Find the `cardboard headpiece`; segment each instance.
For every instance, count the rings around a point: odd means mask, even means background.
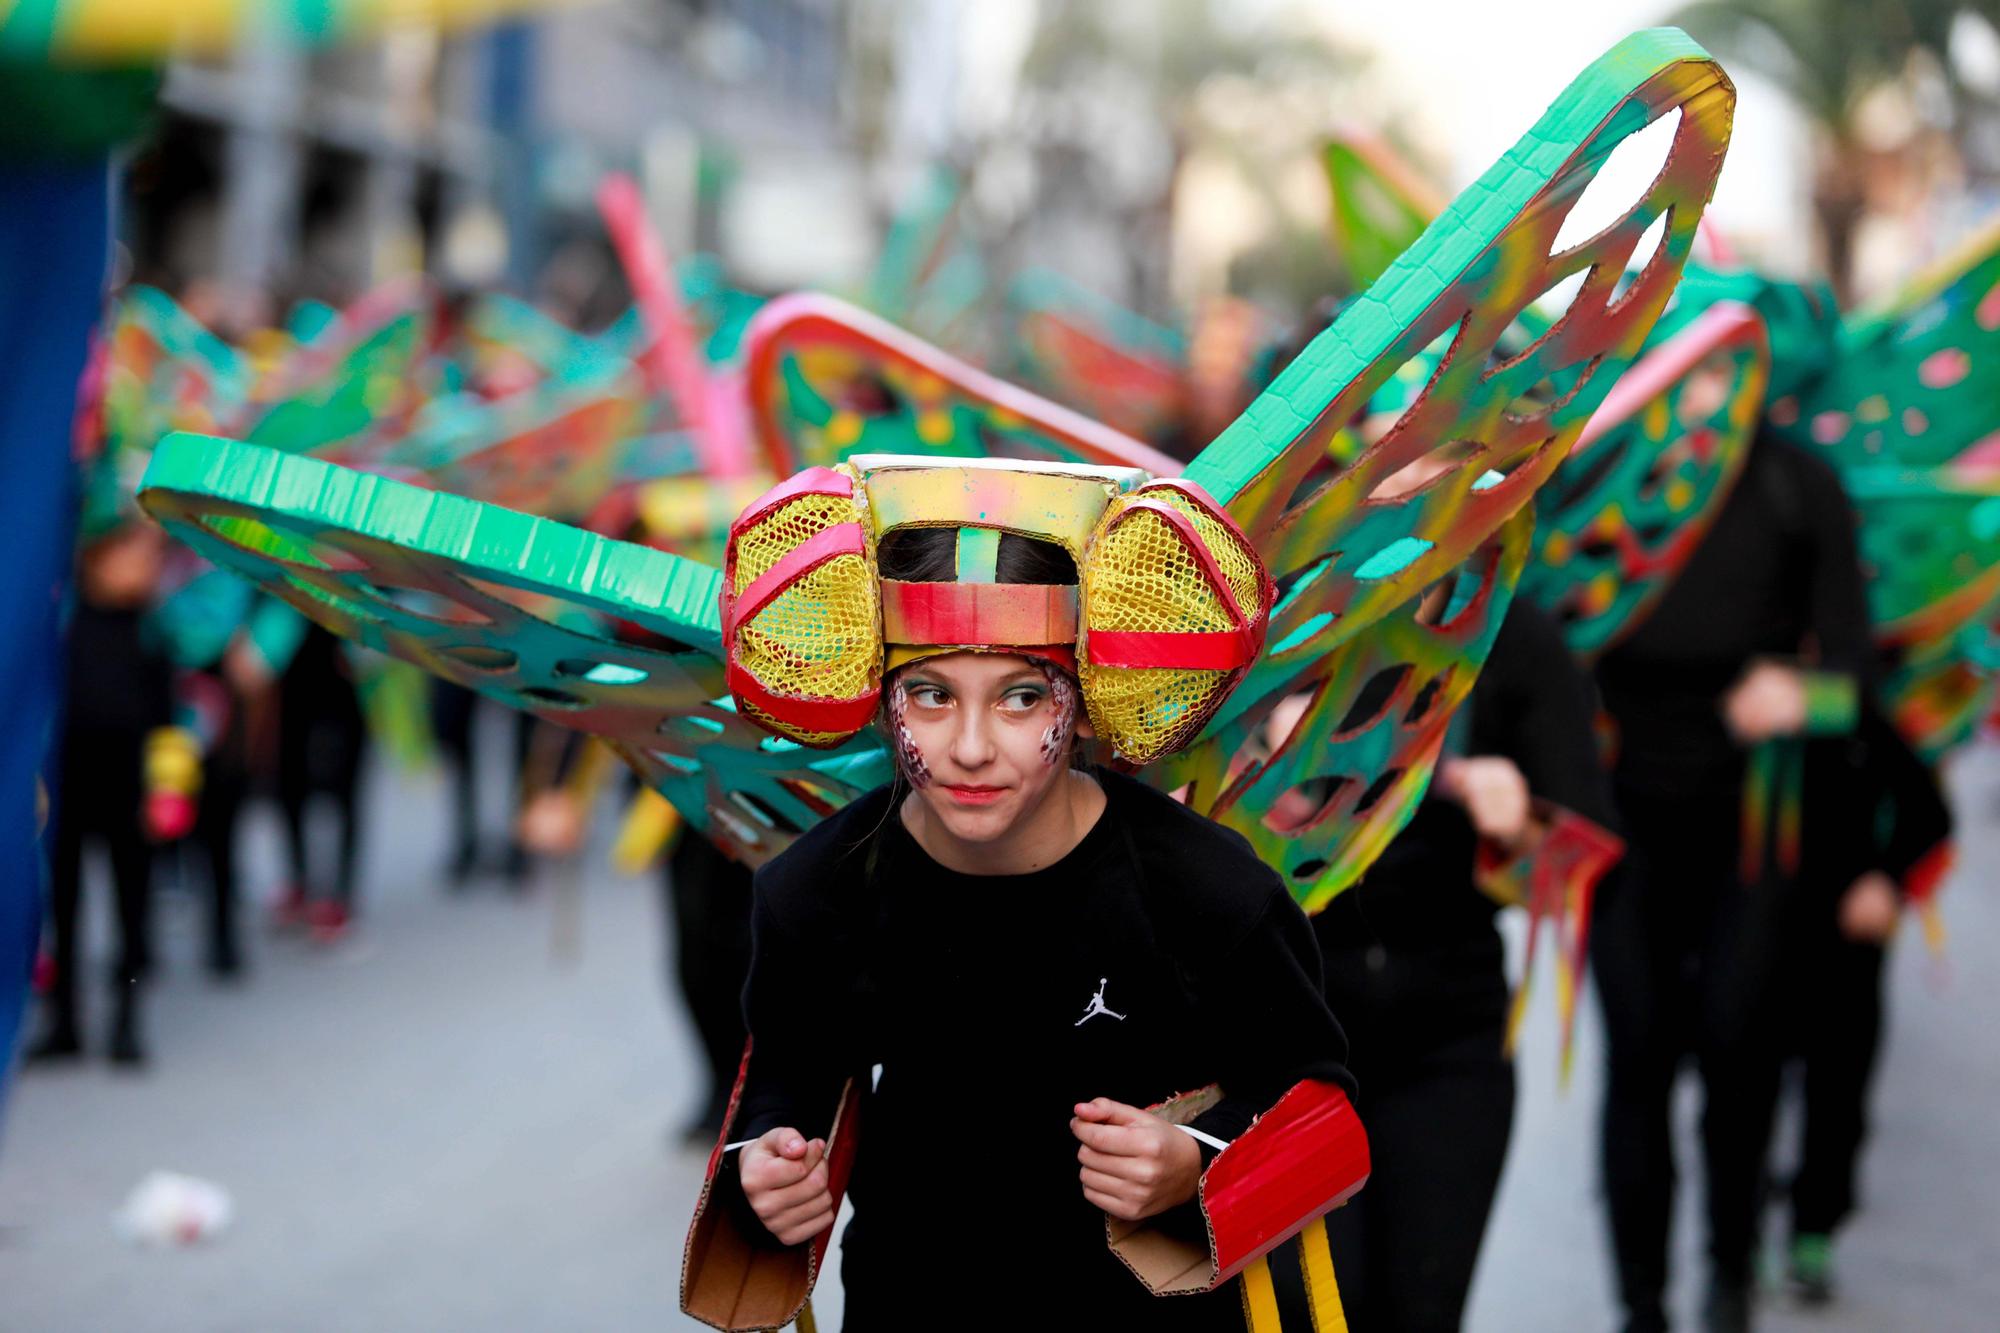
[[[743,715],[781,736],[811,747],[838,746],[873,718],[885,673],[924,657],[964,650],[1014,652],[1052,663],[1077,677],[1092,726],[1122,759],[1141,765],[1189,743],[1212,717],[1261,650],[1275,587],[1241,528],[1198,486],[1184,481],[1154,481],[1138,468],[865,454],[835,468],[813,467],[762,496],[732,525],[725,561],[721,610],[729,686]],[[955,579],[907,582],[879,576],[875,553],[882,543],[912,528],[955,532]],[[1078,570],[1075,583],[1000,582],[998,555],[1007,534],[1059,547]]]

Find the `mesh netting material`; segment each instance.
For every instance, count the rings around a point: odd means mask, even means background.
[[[808,700],[846,700],[862,697],[879,683],[882,657],[877,587],[873,567],[865,555],[840,555],[816,567],[771,600],[756,615],[737,627],[733,649],[736,662],[773,694]],[[858,504],[850,497],[804,494],[734,532],[731,594],[738,596],[792,550],[824,530],[862,519]],[[809,732],[745,703],[746,716],[805,745],[826,746],[842,741],[853,732]]]
[[[1121,499],[1108,510],[1081,575],[1086,641],[1078,665],[1092,726],[1126,758],[1143,764],[1190,741],[1227,695],[1240,671],[1103,667],[1088,661],[1088,632],[1193,632],[1230,630],[1239,624],[1215,589],[1197,556],[1168,522]],[[1259,564],[1237,534],[1192,498],[1173,488],[1146,488],[1138,496],[1161,500],[1187,515],[1219,566],[1246,618],[1254,619],[1263,608],[1264,586]]]

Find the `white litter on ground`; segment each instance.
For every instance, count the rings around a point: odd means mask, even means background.
[[[227,1191],[212,1182],[167,1171],[152,1171],[135,1187],[114,1216],[114,1225],[122,1236],[136,1244],[156,1246],[189,1245],[215,1237],[228,1228],[233,1215],[233,1203]]]

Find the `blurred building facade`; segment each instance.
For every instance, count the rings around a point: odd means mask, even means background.
[[[637,171],[661,229],[675,252],[716,251],[749,282],[770,285],[851,278],[872,250],[860,162],[850,145],[842,90],[845,6],[835,0],[610,0],[464,37],[415,31],[325,52],[250,47],[223,59],[178,62],[168,71],[159,126],[132,166],[124,230],[136,279],[209,294],[208,309],[226,322],[258,322],[297,296],[339,301],[391,275],[424,269],[451,284],[507,286],[572,307],[587,306],[606,263],[592,195],[605,170]]]

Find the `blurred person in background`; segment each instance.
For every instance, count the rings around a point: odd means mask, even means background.
[[[150,923],[152,859],[150,816],[146,773],[149,736],[173,722],[170,664],[148,633],[146,619],[166,538],[148,519],[130,519],[82,549],[78,563],[78,597],[69,631],[68,695],[61,755],[62,789],[56,812],[51,896],[52,958],[43,1029],[30,1057],[43,1060],[74,1056],[84,1049],[79,1007],[81,901],[85,848],[96,844],[107,854],[116,898],[119,946],[109,981],[114,1004],[107,1052],[115,1063],[134,1065],[144,1060],[139,1014],[141,989],[152,962]]]
[[[452,808],[451,847],[446,866],[446,882],[454,888],[463,887],[486,866],[479,814],[479,721],[489,708],[475,692],[437,677],[431,683],[429,715],[438,752],[445,770]],[[518,880],[525,866],[521,847],[510,829],[499,869],[511,879]],[[512,748],[517,759],[527,746],[522,724],[517,723],[517,738]]]
[[[1432,788],[1409,822],[1357,884],[1335,897],[1312,920],[1323,952],[1328,1001],[1349,1036],[1351,1068],[1361,1089],[1355,1103],[1370,1131],[1372,1173],[1367,1187],[1327,1222],[1349,1324],[1358,1333],[1447,1333],[1458,1328],[1505,1159],[1515,1102],[1515,1074],[1507,1043],[1509,996],[1503,944],[1494,920],[1500,904],[1479,886],[1481,862],[1531,858],[1547,831],[1548,802],[1606,829],[1615,825],[1608,780],[1596,751],[1592,686],[1548,613],[1518,597],[1509,608],[1451,741]]]
[[[1798,1076],[1802,1121],[1798,1160],[1788,1183],[1790,1237],[1785,1273],[1796,1294],[1808,1304],[1825,1304],[1835,1296],[1834,1240],[1856,1208],[1858,1168],[1868,1129],[1868,1106],[1884,1033],[1883,964],[1905,904],[1926,901],[1950,868],[1952,819],[1935,776],[1871,700],[1864,705],[1857,733],[1805,773],[1800,877],[1821,890],[1806,897],[1790,940],[1791,963],[1784,991],[1790,1004],[1789,1049]]]
[[[702,1049],[706,1080],[698,1111],[682,1133],[686,1142],[708,1147],[722,1131],[728,1101],[747,1038],[741,1002],[751,960],[751,869],[725,855],[696,830],[682,829],[661,876],[663,922],[673,922],[673,983],[693,1022]]]
[[[244,964],[238,917],[240,894],[236,855],[237,825],[250,788],[253,709],[261,703],[241,678],[257,669],[241,663],[242,646],[234,645],[218,670],[185,672],[178,685],[183,697],[195,695],[212,710],[218,727],[204,755],[202,795],[192,835],[184,846],[182,865],[198,858],[206,875],[210,910],[206,965],[213,976],[226,979],[240,976]]]
[[[242,810],[270,767],[278,723],[277,680],[280,666],[296,651],[305,623],[290,608],[272,599],[257,599],[217,656],[195,655],[202,663],[183,670],[176,679],[181,709],[197,717],[205,745],[202,798],[193,830],[181,860],[184,873],[197,861],[207,878],[210,905],[207,962],[211,974],[224,980],[241,975],[244,953],[238,919],[241,895],[237,856],[237,837]]]
[[[1851,703],[1865,688],[1874,659],[1851,509],[1838,479],[1825,464],[1760,428],[1739,480],[1708,535],[1647,619],[1597,662],[1597,683],[1618,735],[1613,784],[1631,855],[1628,872],[1612,878],[1599,898],[1591,939],[1592,969],[1605,1018],[1608,1064],[1601,1146],[1618,1285],[1630,1333],[1664,1330],[1669,1240],[1676,1175],[1670,1129],[1673,1091],[1683,1059],[1694,1056],[1705,1092],[1701,1128],[1710,1270],[1704,1327],[1722,1333],[1751,1327],[1754,1246],[1784,1038],[1782,978],[1789,926],[1811,886],[1774,849],[1771,823],[1746,823],[1746,784],[1757,781],[1759,763],[1817,731],[1852,726]],[[1815,717],[1814,700],[1845,695],[1847,719]],[[1828,1039],[1852,1043],[1851,1030]]]
[[[309,627],[278,681],[278,742],[277,791],[285,828],[291,880],[275,911],[280,926],[306,925],[316,943],[337,943],[347,935],[356,908],[355,883],[362,818],[359,803],[360,776],[370,741],[351,662],[340,640],[316,624]],[[333,817],[331,874],[317,864],[311,816],[314,797],[324,797]]]

